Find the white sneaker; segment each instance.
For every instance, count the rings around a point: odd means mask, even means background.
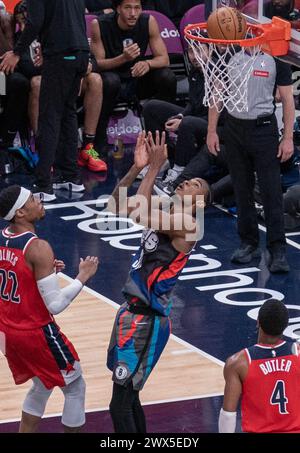
[[[169,169],[166,176],[163,181],[165,183],[163,184],[168,184],[174,182],[180,174],[182,172],[179,172],[173,169]]]

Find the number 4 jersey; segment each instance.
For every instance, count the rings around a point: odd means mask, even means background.
[[[25,260],[25,253],[27,248],[33,240],[38,238],[33,232],[26,232],[16,235],[10,233],[7,228],[0,233],[0,322],[9,327],[21,330],[26,330],[38,328],[45,325],[53,321],[53,317],[48,311],[39,292],[34,275]]]
[[[279,344],[270,346],[258,344],[244,350],[249,365],[247,375],[243,382],[241,410],[242,410],[242,428],[244,432],[253,432],[257,433],[262,432],[300,432],[300,357],[298,354],[298,343],[282,341]]]

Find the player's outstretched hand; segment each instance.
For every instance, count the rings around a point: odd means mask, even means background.
[[[79,269],[79,273],[77,278],[84,284],[88,279],[95,275],[96,271],[97,271],[99,262],[98,257],[92,256],[87,256],[85,259],[81,258],[80,260]]]
[[[165,132],[162,132],[161,137],[159,131],[156,131],[154,139],[151,132],[148,132],[146,142],[146,148],[149,158],[149,164],[159,170],[166,160],[167,160],[168,156],[167,146],[165,142],[166,140],[166,136]]]
[[[149,161],[149,157],[146,148],[146,133],[147,132],[143,131],[139,133],[135,149],[134,156],[134,162],[136,167],[140,170],[141,170],[146,166],[148,165]]]

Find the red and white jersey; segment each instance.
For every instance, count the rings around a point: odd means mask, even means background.
[[[25,253],[27,248],[31,242],[38,238],[33,232],[26,232],[16,235],[9,233],[7,228],[0,232],[0,323],[12,328],[20,330],[28,330],[42,327],[53,321],[53,318],[47,309],[41,296],[38,289],[34,274],[27,264],[25,258]]]
[[[242,412],[242,430],[245,432],[266,433],[277,432],[300,432],[300,357],[298,354],[298,346],[296,342],[279,341],[281,342],[273,346],[258,344],[244,350],[246,356],[249,364],[247,376],[243,382],[241,408]]]

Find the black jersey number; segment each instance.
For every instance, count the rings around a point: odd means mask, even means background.
[[[278,405],[278,409],[280,414],[288,414],[287,407],[288,399],[285,392],[285,385],[284,381],[278,380],[275,384],[270,401],[271,405]]]
[[[20,297],[17,293],[18,287],[18,282],[17,277],[15,272],[10,270],[9,271],[3,270],[5,269],[0,269],[1,284],[0,287],[0,296],[2,300],[6,301],[10,301],[14,303],[20,303]],[[11,288],[9,293],[7,289],[9,282],[10,279],[11,281]]]

